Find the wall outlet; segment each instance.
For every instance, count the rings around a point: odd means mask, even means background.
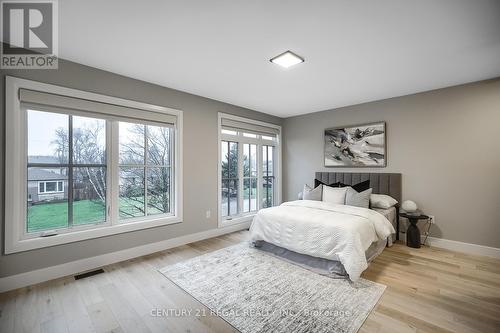
[[[436,224],[435,217],[434,215],[429,215],[428,214],[429,218],[431,224]]]
[[[207,210],[206,213],[206,219],[210,219],[211,217],[211,210]]]

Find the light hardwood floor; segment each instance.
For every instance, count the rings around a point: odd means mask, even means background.
[[[246,240],[249,232],[242,231],[160,252],[147,256],[104,267],[106,273],[76,281],[72,277],[62,278],[0,295],[0,332],[205,332],[234,332],[231,326],[218,317],[181,316],[157,317],[151,316],[152,309],[203,309],[204,307],[157,272],[158,268]],[[370,266],[362,277],[388,286],[383,296],[362,327],[359,332],[500,332],[500,260],[484,257],[474,256],[433,248],[411,249],[401,244],[396,244],[391,248],[387,248]]]

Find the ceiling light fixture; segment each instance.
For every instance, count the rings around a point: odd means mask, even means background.
[[[304,59],[296,54],[288,50],[288,51],[285,52],[269,60],[273,63],[281,66],[285,68],[289,68],[290,67],[298,64],[304,62]]]

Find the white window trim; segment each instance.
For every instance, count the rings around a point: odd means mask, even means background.
[[[243,213],[231,219],[226,219],[222,217],[221,205],[222,203],[222,176],[221,155],[221,141],[224,140],[241,143],[240,141],[242,134],[234,135],[221,134],[222,126],[222,119],[229,119],[272,128],[278,129],[279,133],[274,141],[244,137],[244,143],[252,143],[268,145],[273,145],[277,150],[276,172],[278,173],[275,177],[275,205],[281,204],[282,192],[282,183],[281,179],[282,175],[282,149],[281,140],[282,130],[281,126],[269,123],[219,112],[218,115],[218,166],[217,170],[218,174],[218,227],[220,228],[247,222],[252,220],[256,212]],[[258,176],[258,188],[262,188],[262,177]],[[262,175],[262,165],[258,164],[258,175]],[[240,158],[243,153],[243,149],[239,145],[238,153]],[[239,170],[240,180],[240,184],[242,181],[242,170]],[[257,198],[258,209],[260,209],[260,200]],[[257,156],[263,153],[257,148]],[[242,205],[242,198],[239,198],[239,204]]]
[[[50,180],[48,181],[38,181],[38,194],[40,195],[51,194],[64,193],[64,190],[65,186],[64,185],[64,181],[56,180]],[[56,183],[56,191],[46,191],[46,184],[50,182],[52,182]],[[40,184],[43,183],[44,183],[44,190],[42,193],[40,190]],[[58,183],[59,183],[62,182],[62,189],[60,192],[58,189]]]
[[[5,197],[5,253],[7,254],[95,238],[182,222],[183,218],[183,156],[182,152],[183,142],[183,111],[115,97],[113,97],[39,82],[7,76],[5,92],[6,112],[6,132],[5,187],[6,193],[18,193]],[[21,88],[28,89],[117,105],[176,116],[177,120],[174,141],[175,146],[174,203],[174,215],[153,217],[139,221],[134,221],[121,224],[106,224],[97,228],[84,228],[65,233],[61,233],[54,236],[23,239],[25,224],[25,211],[27,194],[26,181],[26,157],[18,153],[25,150],[23,143],[26,130],[22,115],[21,104],[18,97],[18,93]],[[110,217],[111,221],[117,221],[117,209],[110,211]],[[110,183],[109,188],[118,186],[118,184]],[[114,168],[115,164],[108,167]],[[117,207],[115,202],[113,207]],[[116,154],[119,152],[110,152]]]

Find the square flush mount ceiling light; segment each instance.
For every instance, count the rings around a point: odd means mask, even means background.
[[[273,63],[281,66],[285,68],[288,68],[297,64],[304,62],[304,59],[290,51],[287,51],[269,60]]]

